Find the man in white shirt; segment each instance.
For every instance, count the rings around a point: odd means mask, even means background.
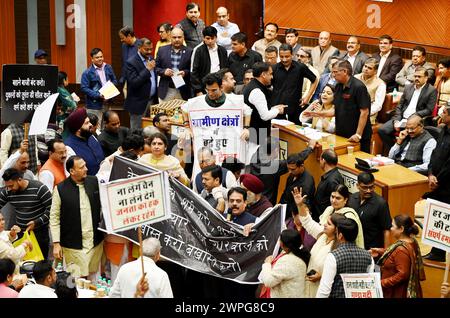
[[[399,164],[417,172],[428,175],[428,165],[430,161],[431,155],[437,143],[430,133],[424,130],[424,124],[423,120],[420,116],[413,114],[408,119],[406,125],[406,129],[400,132],[396,142],[389,152],[389,158],[394,159]]]
[[[315,298],[345,298],[345,294],[343,285],[343,281],[340,274],[362,273],[373,272],[374,264],[373,260],[369,252],[355,245],[355,240],[358,234],[358,224],[352,219],[347,218],[344,216],[338,220],[336,228],[337,234],[337,239],[339,243],[338,247],[327,255],[325,261],[319,287]]]
[[[24,287],[20,292],[18,298],[57,298],[53,288],[49,287],[56,283],[56,274],[55,270],[52,266],[51,261],[43,260],[38,262],[34,265],[33,272],[33,277],[37,284],[31,284]]]
[[[244,97],[244,101],[252,110],[251,121],[250,125],[252,128],[251,141],[257,144],[266,144],[266,139],[271,135],[271,120],[283,113],[287,105],[278,105],[274,106],[269,109],[270,99],[270,93],[268,88],[272,82],[273,74],[272,66],[265,62],[258,62],[253,65],[253,78],[243,91]]]
[[[218,30],[218,36],[217,43],[222,46],[226,49],[228,54],[232,52],[231,45],[231,37],[236,33],[240,32],[238,25],[229,21],[229,13],[225,7],[219,7],[216,12],[217,16],[217,21],[211,25]]]
[[[29,155],[27,151],[28,147],[28,140],[26,139],[20,143],[20,148],[16,151],[8,158],[0,171],[0,188],[5,186],[4,180],[1,178],[6,170],[10,168],[14,168],[18,170],[24,174],[24,179],[31,180],[37,180],[36,176],[32,172],[29,168],[30,163],[30,159]]]
[[[173,298],[173,295],[169,278],[166,272],[157,266],[156,263],[160,258],[160,253],[161,245],[158,239],[151,237],[153,238],[148,238],[143,241],[143,256],[145,279],[149,287],[143,296],[143,298]],[[140,281],[143,275],[141,265],[141,258],[123,265],[120,269],[110,293],[110,298],[129,298],[142,297],[136,291],[136,287]]]
[[[207,74],[216,72],[223,68],[228,67],[228,55],[225,48],[217,44],[217,31],[213,26],[208,26],[202,31],[203,35],[203,43],[194,48],[191,58],[191,85],[196,96],[203,95],[205,91],[205,88],[202,82],[203,79]]]
[[[360,44],[359,39],[355,36],[350,36],[348,40],[347,39],[347,44],[346,46],[347,50],[342,57],[344,60],[348,60],[352,66],[353,70],[353,74],[357,74],[361,73],[362,70],[366,60],[368,59],[368,57],[364,52],[360,51]]]
[[[392,119],[388,121],[379,128],[378,133],[383,142],[384,148],[384,152],[387,154],[394,143],[394,135],[395,131],[399,131],[409,117],[415,113],[423,118],[423,117],[431,115],[437,100],[437,92],[435,88],[428,83],[428,74],[425,68],[421,67],[416,69],[414,76],[414,85],[407,85],[398,105],[395,110],[395,113]]]
[[[403,66],[403,60],[399,55],[392,52],[393,44],[393,40],[391,36],[387,35],[382,35],[379,39],[379,46],[380,52],[372,54],[372,57],[379,61],[379,67],[377,72],[377,76],[385,82],[387,86],[387,92],[392,92],[398,86],[395,80],[397,73],[399,73]]]

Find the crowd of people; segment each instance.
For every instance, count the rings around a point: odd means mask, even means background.
[[[263,38],[251,45],[224,7],[217,8],[217,22],[208,27],[200,18],[200,6],[190,2],[186,7],[186,17],[175,26],[165,21],[157,27],[160,37],[153,56],[153,43],[149,38],[137,38],[131,27],[125,26],[118,32],[122,47],[122,71],[119,77],[105,61],[101,47],[90,50],[92,64],[81,76],[81,90],[84,103],[67,89],[69,81],[64,70],[58,73],[57,124],[50,124],[44,140],[26,136],[23,125],[13,122],[1,133],[0,170],[0,297],[77,297],[77,291],[64,283],[78,276],[95,281],[100,274],[112,280],[111,297],[160,297],[195,296],[177,293],[180,276],[166,264],[158,267],[161,245],[155,237],[144,240],[142,257],[147,277],[141,275],[141,260],[132,257],[133,244],[122,237],[104,233],[98,229],[102,216],[98,182],[108,182],[114,156],[122,156],[167,173],[191,189],[229,222],[243,226],[245,236],[278,203],[286,205],[285,229],[280,234],[280,253],[275,257],[268,255],[262,263],[259,288],[244,294],[257,297],[340,298],[345,296],[341,273],[370,273],[379,268],[384,297],[414,298],[422,297],[421,281],[425,279],[421,252],[415,237],[420,231],[410,216],[390,211],[386,200],[375,192],[375,176],[365,171],[358,175],[356,193],[351,194],[337,168],[338,157],[332,148],[320,153],[320,165],[323,173],[317,186],[304,161],[316,150],[317,142],[312,139],[304,151],[290,154],[285,161],[278,159],[279,141],[271,135],[271,119],[284,119],[348,138],[350,142],[359,143],[362,151],[370,152],[372,131],[387,93],[398,91],[403,93],[391,119],[384,123],[378,123],[385,154],[403,166],[428,176],[431,190],[422,197],[450,203],[450,80],[450,58],[439,61],[436,70],[426,59],[426,50],[419,46],[412,49],[412,61],[406,63],[392,51],[393,41],[389,35],[379,36],[379,52],[371,55],[361,52],[358,36],[349,37],[345,53],[333,46],[330,31],[320,32],[317,45],[310,50],[300,45],[298,31],[290,28],[285,31],[285,44],[279,41],[278,25],[272,22],[266,23]],[[192,163],[190,111],[199,107],[212,109],[240,109],[245,116],[242,133],[234,138],[259,145],[248,166],[242,157],[220,164],[213,149],[206,145],[197,151],[198,167]],[[27,240],[15,247],[11,244],[26,231],[33,231],[44,257],[33,269],[34,284],[23,285],[13,279],[32,243]],[[178,137],[171,133],[170,115],[162,112],[153,117],[153,126],[142,129],[142,117],[150,115],[153,105],[175,99],[188,101],[182,106],[184,133]],[[108,109],[105,98],[99,91],[109,80],[123,91],[124,108],[130,115],[130,127],[123,127],[118,113]],[[71,276],[57,277],[53,262],[63,260]],[[425,258],[444,262],[446,252],[434,249]],[[37,64],[46,64],[46,51],[38,50],[35,55]],[[279,194],[280,176],[287,173],[288,177]],[[441,291],[449,297],[449,287],[445,282]],[[204,291],[203,297],[220,294]]]

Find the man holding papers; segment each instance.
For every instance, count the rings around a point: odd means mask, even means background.
[[[156,60],[156,71],[160,78],[158,90],[158,94],[160,102],[178,99],[188,100],[191,96],[190,76],[190,72],[192,49],[183,45],[184,39],[183,31],[179,28],[175,27],[171,33],[171,44],[160,48]]]
[[[100,126],[101,124],[101,120],[104,109],[104,102],[109,96],[105,96],[100,91],[108,82],[108,86],[112,84],[117,85],[117,80],[111,65],[105,63],[102,50],[99,48],[95,48],[91,50],[90,55],[92,60],[92,64],[88,69],[83,72],[81,79],[81,90],[86,96],[86,105],[88,113],[94,113],[100,120]]]

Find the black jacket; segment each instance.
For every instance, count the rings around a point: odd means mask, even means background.
[[[193,59],[192,65],[191,76],[191,85],[195,93],[202,92],[204,91],[204,86],[202,82],[203,77],[210,73],[211,65],[211,61],[207,45],[203,44],[194,49],[191,59]],[[228,56],[227,51],[223,46],[218,45],[218,51],[217,49],[220,65],[220,69],[228,67]]]
[[[70,176],[69,178],[68,178],[57,186],[59,195],[61,199],[60,216],[60,244],[64,247],[74,249],[82,249],[82,235],[79,193],[79,188]],[[90,202],[93,229],[94,233],[94,246],[97,246],[103,239],[103,233],[97,229],[101,219],[101,207],[98,182],[96,177],[92,176],[87,176],[84,186]]]

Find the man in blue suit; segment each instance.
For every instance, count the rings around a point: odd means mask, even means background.
[[[109,80],[116,86],[118,83],[112,67],[104,62],[104,58],[102,50],[99,48],[95,48],[91,50],[90,55],[92,60],[92,64],[88,69],[83,72],[81,79],[81,90],[86,96],[86,105],[88,113],[94,113],[99,119],[99,124],[101,127],[101,120],[104,109],[104,96],[99,91]]]
[[[153,43],[147,38],[142,38],[138,44],[138,53],[126,62],[126,73],[128,92],[124,105],[124,107],[130,114],[130,129],[142,128],[142,117],[154,102],[157,95],[157,83],[155,69],[156,63],[151,54],[153,50]]]
[[[183,31],[179,28],[174,28],[171,33],[171,45],[160,47],[156,60],[156,72],[161,77],[159,85],[158,94],[160,102],[176,99],[181,99],[186,100],[192,97],[190,81],[190,70],[192,49],[183,45],[184,39]],[[171,77],[175,75],[182,76],[185,84],[177,89]]]

